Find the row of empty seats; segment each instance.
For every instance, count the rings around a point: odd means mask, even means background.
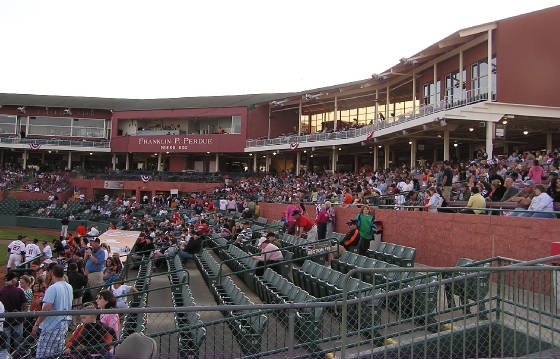
[[[152,271],[152,259],[153,253],[145,253],[142,257],[136,280],[133,286],[141,293],[134,295],[128,306],[131,308],[141,308],[146,307],[148,294],[147,294],[146,290],[148,290],[150,281],[149,277]],[[121,338],[124,339],[131,334],[136,332],[139,333],[144,333],[146,326],[146,313],[130,313],[125,315],[121,331]]]
[[[376,250],[368,250],[368,257],[380,260],[403,267],[414,267],[414,261],[416,253],[416,249],[414,248],[387,242],[381,242],[378,246]]]

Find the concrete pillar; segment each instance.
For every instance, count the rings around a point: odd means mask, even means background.
[[[552,135],[551,133],[547,133],[546,138],[546,149],[547,153],[551,153],[553,149],[552,139]]]
[[[220,158],[218,153],[216,153],[215,156],[215,172],[219,172],[220,168],[219,163],[220,165]]]
[[[270,139],[271,131],[271,106],[272,105],[268,104],[268,131],[267,138]]]
[[[384,149],[384,169],[385,169],[389,168],[389,162],[390,146],[389,144],[385,144]]]
[[[358,155],[354,155],[354,172],[357,173],[358,173],[359,167],[358,169],[359,164],[359,160]]]
[[[413,118],[416,114],[416,83],[415,74],[413,71],[412,76],[412,95],[413,109],[412,114],[413,112]]]
[[[81,155],[81,167],[84,171],[85,167],[85,161],[86,155]]]
[[[24,150],[23,155],[23,169],[26,169],[27,163],[28,151],[26,150]]]
[[[71,169],[72,163],[72,153],[70,150],[68,153],[67,168],[67,170],[71,170],[72,168]]]
[[[253,157],[253,171],[255,174],[258,170],[258,166],[257,161],[258,161],[257,156],[257,154],[254,154]]]
[[[333,145],[331,156],[331,171],[332,169],[333,173],[336,172],[336,168],[337,154],[337,148],[334,146]]]
[[[338,111],[337,98],[337,97],[335,94],[334,101],[334,124],[333,129],[336,133],[337,129]]]
[[[378,113],[379,107],[378,109],[379,103],[379,89],[376,89],[375,94],[375,106],[374,119],[374,123],[376,126],[378,119]]]
[[[112,158],[112,169],[115,170],[116,170],[116,168],[117,158],[115,153],[113,153]]]
[[[493,156],[493,141],[494,123],[490,121],[487,121],[486,124],[486,152],[488,156],[488,159],[491,159]]]
[[[417,143],[416,139],[412,139],[411,142],[412,142],[410,145],[410,168],[411,170],[415,168],[416,166],[416,157],[417,147]]]
[[[492,102],[492,29],[488,29],[488,35],[487,60],[488,64],[487,69],[487,80],[488,86],[487,84],[488,92],[488,100]],[[491,158],[490,153],[489,154],[489,158]]]
[[[127,153],[125,155],[126,160],[125,161],[125,170],[129,170],[130,168],[130,155],[131,154]]]
[[[463,52],[464,51],[460,50],[459,55],[459,90],[460,88],[459,95],[459,100],[462,101],[463,101],[464,97],[463,90],[463,83],[465,80],[463,77]]]
[[[386,98],[385,115],[385,120],[388,121],[389,119],[389,113],[390,95],[390,90],[389,86],[387,86],[386,91]]]
[[[158,153],[157,162],[157,172],[162,171],[162,153]]]
[[[433,97],[434,95],[434,106],[437,106],[439,99],[437,93],[437,63],[434,63],[433,68],[433,76],[434,92]]]
[[[443,156],[444,161],[448,161],[449,159],[449,145],[450,147],[449,138],[449,130],[450,129],[446,128],[444,130],[444,149]]]
[[[268,173],[270,169],[270,158],[269,154],[266,154],[265,157],[265,171]]]
[[[300,175],[301,159],[301,153],[300,151],[296,151],[296,167],[295,172],[297,177],[298,176]]]
[[[374,146],[373,153],[373,170],[376,171],[377,171],[379,166],[378,161],[379,148],[378,146]]]

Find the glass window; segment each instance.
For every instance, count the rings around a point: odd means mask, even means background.
[[[240,134],[241,132],[241,116],[232,116],[232,120],[231,133],[234,134]]]
[[[16,127],[17,116],[0,115],[0,133],[5,134],[15,134],[16,132]]]

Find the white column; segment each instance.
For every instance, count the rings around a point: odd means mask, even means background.
[[[379,107],[378,109],[379,103],[378,105],[379,97],[379,89],[376,89],[375,94],[375,108],[374,119],[374,123],[377,124],[378,118],[378,113]]]
[[[265,157],[265,171],[268,172],[269,172],[270,166],[270,159],[269,154],[266,154]]]
[[[125,170],[129,170],[130,168],[130,155],[129,153],[125,153],[126,160],[125,163]]]
[[[437,63],[434,63],[433,68],[433,76],[434,92],[433,97],[434,95],[434,105],[435,107],[438,103],[437,90]]]
[[[492,99],[492,29],[488,30],[488,59],[487,74],[488,100],[491,101]],[[489,153],[489,157],[490,159],[490,155]]]
[[[378,151],[379,153],[378,148],[379,150],[378,146],[374,146],[373,153],[373,170],[376,171],[377,171],[379,166],[378,161]]]
[[[386,98],[385,115],[385,120],[388,121],[389,117],[389,112],[390,94],[390,90],[389,86],[387,86],[386,91]]]
[[[162,153],[158,153],[157,166],[157,171],[162,171]]]
[[[443,146],[444,146],[443,156],[444,161],[448,161],[449,159],[449,148],[450,142],[449,138],[450,132],[449,134],[449,129],[446,127],[444,130],[444,142]]]
[[[411,142],[412,142],[410,146],[410,168],[411,170],[415,168],[416,166],[416,159],[417,145],[417,141],[416,139],[412,139]]]
[[[257,161],[258,161],[256,152],[253,156],[253,172],[256,173],[258,169]]]
[[[271,106],[272,105],[268,104],[268,136],[267,134],[268,139],[270,139],[271,131]]]
[[[412,76],[412,93],[413,111],[413,116],[417,115],[416,114],[416,83],[415,74],[413,71]]]
[[[218,153],[216,153],[215,156],[215,172],[219,172],[219,168],[220,158]]]
[[[302,99],[300,98],[299,106],[298,111],[298,136],[302,135],[301,134],[301,126],[302,108]]]
[[[389,144],[385,144],[384,149],[384,169],[390,168],[389,167],[390,146]]]
[[[301,153],[300,151],[296,151],[296,172],[295,170],[296,176],[298,176],[300,175],[301,159]]]
[[[338,112],[337,99],[337,95],[335,95],[334,98],[334,124],[333,129],[335,133],[337,129]]]
[[[356,153],[354,156],[354,173],[358,173],[358,169],[359,161],[358,156]]]
[[[488,156],[488,159],[491,159],[493,155],[493,141],[494,123],[490,121],[487,121],[486,124],[486,152]]]
[[[116,162],[117,162],[116,158],[117,158],[115,153],[113,153],[112,158],[112,169],[115,170],[116,170]]]
[[[337,154],[337,150],[335,146],[334,145],[332,149],[331,160],[331,170],[334,172],[332,173],[336,172],[336,168]]]
[[[24,150],[23,155],[23,169],[26,169],[27,162],[28,152],[27,150]]]
[[[460,50],[459,55],[459,80],[460,82],[459,87],[460,91],[459,92],[459,100],[462,101],[463,101],[463,83],[465,79],[463,77],[463,52],[464,51]]]
[[[547,133],[546,138],[546,149],[547,153],[551,153],[553,149],[552,139],[552,135],[551,133]]]
[[[67,170],[71,170],[72,168],[71,169],[72,163],[72,153],[70,150],[68,153],[67,166]]]

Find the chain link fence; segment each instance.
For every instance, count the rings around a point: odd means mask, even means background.
[[[48,316],[60,317],[65,323],[59,336],[51,336],[49,343],[51,351],[45,354],[48,358],[111,358],[115,352],[141,350],[142,345],[126,345],[126,341],[152,340],[137,336],[140,332],[152,339],[157,351],[156,358],[459,358],[517,357],[538,353],[542,357],[558,349],[560,326],[555,282],[558,278],[558,267],[544,265],[550,258],[524,263],[502,258],[496,258],[485,261],[464,261],[454,268],[355,268],[333,260],[332,268],[308,263],[296,268],[286,277],[268,268],[250,286],[251,293],[258,296],[264,304],[254,304],[229,276],[207,284],[218,305],[197,307],[192,298],[196,296],[178,271],[169,271],[170,293],[174,307],[146,307],[146,293],[133,294],[132,302],[138,301],[136,308],[103,310],[91,309],[67,312],[47,312]],[[32,324],[37,320],[38,312],[5,313],[4,333],[14,320],[25,321],[23,341],[15,344],[11,336],[13,359],[35,358],[38,352],[45,353],[45,345],[31,332]],[[148,295],[163,295],[158,291]]]

